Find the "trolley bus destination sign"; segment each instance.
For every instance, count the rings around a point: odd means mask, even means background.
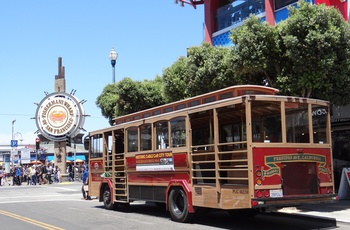
[[[160,152],[162,153],[158,153],[140,154],[136,155],[136,170],[139,171],[174,171],[173,155],[172,152]]]
[[[285,155],[280,155],[266,156],[265,159],[265,164],[270,168],[266,170],[262,169],[262,177],[269,177],[275,175],[279,175],[280,173],[280,169],[277,164],[277,163],[290,162],[297,162],[295,161],[302,162],[300,161],[316,162],[320,163],[319,166],[319,172],[326,174],[328,173],[328,171],[326,167],[326,159],[325,157],[321,155],[311,154],[283,154]]]

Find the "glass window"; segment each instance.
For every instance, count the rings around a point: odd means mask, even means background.
[[[152,149],[152,139],[151,126],[150,124],[146,124],[141,126],[140,127],[140,132],[141,138],[140,136],[141,144],[140,149],[141,151],[150,150]]]
[[[190,102],[190,105],[188,106],[192,107],[198,105],[199,105],[199,100],[194,101]]]
[[[280,102],[278,102],[252,101],[252,132],[253,142],[263,142],[267,143],[274,142],[282,142],[281,116],[281,111]]]
[[[190,118],[192,133],[192,145],[195,146],[211,144],[213,143],[214,134],[213,123],[212,110],[207,110],[209,111],[202,111],[197,113],[191,114]]]
[[[168,133],[168,123],[167,121],[163,121],[155,124],[156,130],[156,149],[165,149],[169,146]]]
[[[286,124],[287,138],[287,142],[292,143],[309,143],[309,135],[308,114],[308,104],[302,103],[293,102],[289,102],[285,104],[286,112]]]
[[[297,2],[299,0],[276,0],[274,1],[275,3],[275,10],[277,10],[289,5]]]
[[[127,130],[128,146],[128,152],[134,152],[138,151],[138,128],[136,127],[132,127],[134,128],[130,128]]]
[[[216,12],[216,21],[217,31],[224,29],[242,22],[244,19],[248,18],[250,14],[257,15],[258,15],[265,12],[265,4],[263,0],[237,0],[233,1],[227,1],[228,4],[226,4],[218,8]]]
[[[235,104],[217,109],[219,126],[219,143],[228,143],[246,141],[246,129],[245,131],[246,121],[245,108],[244,104]],[[242,144],[236,143],[238,144],[232,145],[233,144],[222,146],[221,149],[226,150],[231,150],[234,148],[246,148],[246,144]]]
[[[170,122],[171,132],[171,146],[174,147],[181,147],[186,146],[186,137],[185,118],[183,117],[179,118],[172,119]]]
[[[313,131],[313,135],[314,143],[318,143],[322,144],[324,143],[328,143],[326,132],[327,125],[328,107],[324,106],[319,106],[313,105],[312,108],[312,117]]]
[[[93,158],[95,158],[102,157],[103,147],[103,141],[102,134],[98,134],[91,137],[91,153],[90,157]]]

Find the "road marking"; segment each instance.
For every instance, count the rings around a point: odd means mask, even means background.
[[[7,212],[3,210],[0,210],[0,214],[17,219],[21,221],[29,223],[45,229],[52,230],[63,230],[65,229],[55,226],[42,222],[29,218],[19,215],[13,213]]]

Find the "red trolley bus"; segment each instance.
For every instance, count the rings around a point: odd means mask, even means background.
[[[321,100],[277,95],[278,89],[261,86],[244,85],[235,86],[116,118],[113,126],[89,133],[89,192],[91,196],[97,196],[107,209],[112,209],[117,205],[127,205],[136,200],[151,201],[165,206],[174,221],[188,222],[199,208],[206,208],[226,210],[233,214],[246,212],[252,214],[272,208],[278,208],[309,203],[331,202],[335,199],[331,143],[329,103]]]

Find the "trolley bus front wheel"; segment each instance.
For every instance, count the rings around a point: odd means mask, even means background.
[[[192,220],[194,216],[194,213],[189,213],[188,208],[188,201],[187,196],[183,189],[178,187],[174,187],[173,189],[172,187],[169,197],[169,209],[172,219],[177,222],[188,222]]]
[[[114,210],[114,205],[112,201],[111,196],[110,188],[108,186],[104,188],[103,195],[103,201],[105,209],[110,210]]]

